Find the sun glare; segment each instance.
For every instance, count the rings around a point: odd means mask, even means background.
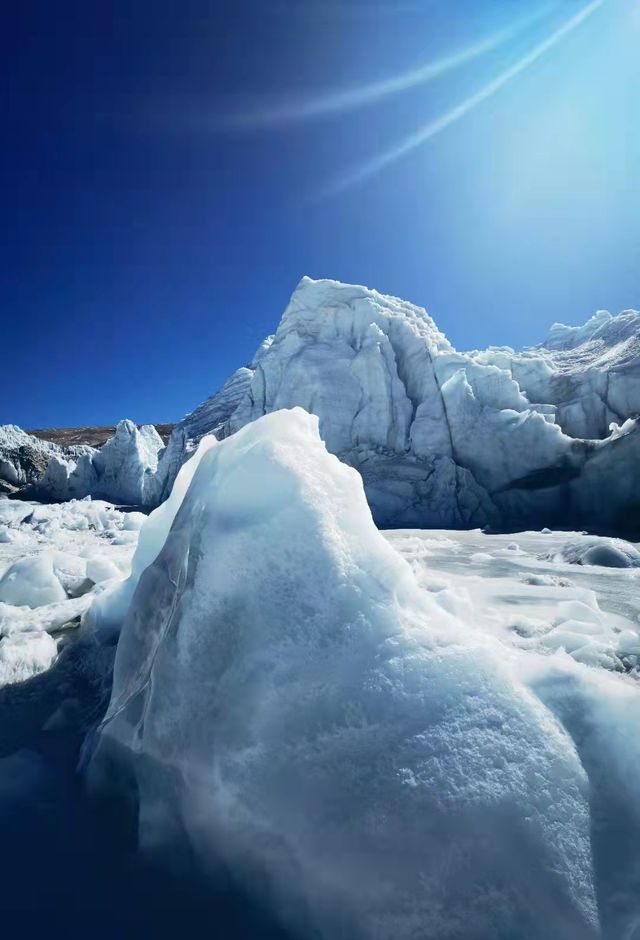
[[[428,123],[391,148],[366,161],[352,171],[333,181],[321,192],[321,197],[334,195],[378,172],[436,136],[442,131],[454,124],[478,106],[493,96],[557,45],[584,22],[606,4],[610,0],[593,0],[514,64],[449,111]]]

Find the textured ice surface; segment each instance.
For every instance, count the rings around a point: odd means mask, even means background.
[[[621,539],[601,538],[583,536],[567,541],[552,558],[558,561],[566,561],[574,564],[624,568],[640,567],[640,553],[635,546]]]
[[[37,630],[20,632],[14,635],[5,636],[0,639],[0,687],[7,684],[24,681],[48,669],[56,658],[57,652],[57,644],[54,638],[45,632]]]
[[[0,425],[0,491],[18,489],[29,483],[33,483],[41,479],[51,459],[63,461],[79,457],[93,452],[92,448],[84,446],[62,448],[53,443],[42,440],[25,432],[15,425]]]
[[[132,421],[124,420],[117,425],[115,435],[105,443],[101,449],[82,456],[77,462],[54,455],[49,462],[45,474],[37,483],[33,493],[55,500],[62,500],[90,496],[127,505],[143,506],[156,504],[160,500],[161,479],[158,473],[158,457],[164,446],[162,439],[152,425],[146,425],[139,429]]]
[[[191,851],[205,869],[219,860],[273,904],[285,920],[330,937],[585,938],[601,935],[597,917],[610,914],[612,898],[623,895],[630,908],[618,922],[628,924],[638,875],[600,867],[620,817],[598,817],[598,839],[593,842],[592,798],[605,799],[596,747],[611,726],[621,730],[606,741],[612,771],[606,786],[636,795],[638,785],[624,775],[639,759],[638,687],[614,661],[588,664],[548,636],[558,626],[589,639],[610,629],[592,591],[570,588],[565,571],[593,574],[591,570],[539,560],[543,540],[551,551],[558,536],[525,534],[516,538],[390,533],[387,540],[374,527],[358,474],[327,453],[318,436],[316,420],[298,409],[270,414],[202,453],[180,502],[155,529],[152,556],[171,516],[163,547],[139,579],[118,646],[112,698],[92,766],[94,785],[113,786],[115,766],[136,780],[141,848],[176,859]],[[507,595],[507,580],[514,594],[530,600],[488,603],[492,590]],[[449,556],[458,560],[441,573],[431,560]],[[578,733],[576,708],[590,725],[588,735]],[[621,577],[618,570],[602,569],[605,577]],[[486,583],[472,574],[488,570]]]
[[[580,329],[555,325],[546,344],[518,353],[505,347],[467,354],[456,352],[423,309],[365,288],[304,278],[295,292],[275,334],[248,368],[234,374],[220,394],[212,397],[183,422],[184,439],[199,438],[206,429],[223,437],[270,411],[299,405],[320,417],[320,432],[329,450],[360,470],[374,518],[383,526],[511,527],[554,525],[635,531],[640,525],[640,508],[633,469],[640,458],[640,433],[633,418],[640,413],[640,315],[628,312],[615,318],[601,312]]]
[[[640,506],[634,469],[640,460],[640,432],[635,418],[640,414],[640,313],[628,311],[616,317],[601,311],[581,327],[554,326],[543,345],[519,352],[506,347],[463,353],[456,351],[421,307],[361,287],[303,278],[293,295],[274,336],[266,339],[250,363],[234,372],[221,389],[182,420],[165,449],[155,432],[122,421],[115,437],[99,453],[71,462],[62,455],[54,456],[39,489],[54,499],[90,494],[123,503],[153,506],[167,498],[179,469],[205,433],[224,437],[267,412],[299,405],[320,418],[320,432],[330,451],[360,471],[376,522],[382,526],[515,528],[551,526],[634,533],[640,531]]]
[[[22,681],[50,667],[56,656],[58,641],[62,634],[79,626],[82,616],[101,591],[129,576],[131,558],[144,517],[139,513],[123,513],[103,501],[82,500],[50,505],[0,499],[0,685]]]
[[[436,594],[456,615],[497,638],[523,681],[549,707],[572,738],[589,779],[592,847],[602,936],[611,940],[635,937],[640,918],[640,684],[640,573],[637,569],[578,565],[562,558],[568,534],[525,532],[509,537],[472,532],[430,532],[401,531],[386,533],[387,538],[410,562],[424,590]],[[608,542],[575,534],[571,540],[573,544]],[[518,552],[507,546],[515,540]]]

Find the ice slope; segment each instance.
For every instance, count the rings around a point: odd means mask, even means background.
[[[149,515],[141,528],[128,578],[114,584],[94,601],[83,620],[83,625],[103,640],[118,634],[142,574],[155,561],[167,538],[175,518],[200,462],[206,453],[218,443],[213,435],[204,438],[192,455],[179,470],[168,498]]]
[[[329,454],[319,438],[317,419],[296,408],[263,417],[201,453],[159,554],[140,577],[118,644],[112,697],[90,768],[93,786],[111,788],[119,782],[136,798],[140,847],[174,864],[189,857],[207,873],[220,864],[306,936],[395,938],[586,938],[599,936],[596,890],[601,888],[592,854],[589,781],[568,732],[527,686],[499,640],[450,614],[434,593],[422,589],[411,569],[375,528],[358,474]]]
[[[635,940],[640,920],[640,569],[611,565],[621,554],[637,565],[637,546],[573,533],[527,532],[506,536],[467,532],[405,530],[386,533],[388,540],[411,564],[420,585],[456,616],[497,639],[503,645],[503,661],[510,661],[525,683],[550,708],[573,739],[589,780],[592,842],[602,936],[610,940]]]
[[[261,344],[250,363],[234,372],[219,391],[208,398],[192,412],[185,416],[177,426],[178,431],[182,433],[188,442],[197,442],[206,434],[218,434],[227,418],[232,414],[250,388],[251,382],[258,363],[268,350],[273,340],[273,336],[268,336]]]

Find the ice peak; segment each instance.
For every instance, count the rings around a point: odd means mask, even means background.
[[[599,310],[582,325],[572,326],[557,322],[552,325],[547,337],[540,346],[552,350],[572,350],[595,339],[602,339],[607,346],[617,342],[623,332],[629,333],[629,328],[637,333],[640,328],[640,312],[633,310],[626,310],[616,316],[605,310]]]

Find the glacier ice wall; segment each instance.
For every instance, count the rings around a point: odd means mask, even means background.
[[[143,506],[156,505],[163,495],[164,477],[171,464],[170,455],[173,451],[171,444],[166,448],[168,459],[159,468],[159,455],[166,452],[163,440],[152,425],[146,425],[139,429],[131,420],[123,420],[118,423],[115,433],[99,450],[90,449],[76,461],[57,454],[52,454],[43,477],[36,481],[32,489],[33,496],[61,501],[89,496],[122,504]]]
[[[83,445],[63,448],[52,442],[44,441],[33,435],[27,433],[17,425],[0,425],[0,492],[18,490],[27,485],[36,483],[41,480],[51,460],[54,459],[63,463],[74,462],[84,455],[90,455],[96,452],[91,448]]]
[[[130,422],[120,422],[115,438],[96,453],[76,460],[54,453],[39,491],[57,500],[90,494],[118,502],[155,506],[167,498],[180,467],[207,433],[223,439],[258,417],[281,408],[299,406],[319,417],[321,434],[331,452],[360,471],[376,522],[381,526],[533,528],[550,527],[583,528],[625,534],[640,532],[640,502],[633,473],[640,455],[640,313],[628,311],[616,317],[601,311],[580,328],[555,324],[542,345],[519,352],[503,347],[465,353],[457,352],[422,308],[362,287],[302,278],[274,334],[264,341],[249,364],[235,371],[217,394],[211,396],[176,426],[166,449],[152,428],[139,430]]]
[[[553,937],[557,940],[584,940],[598,935],[587,779],[569,735],[519,679],[495,641],[470,625],[463,625],[419,587],[410,567],[375,529],[358,474],[328,453],[319,437],[317,419],[296,408],[266,415],[199,454],[170,509],[154,523],[153,551],[164,536],[163,547],[139,578],[117,648],[112,698],[91,764],[90,778],[97,789],[125,783],[136,804],[140,849],[173,862],[188,857],[205,870],[220,864],[308,936],[395,938]]]
[[[554,326],[545,345],[519,353],[507,348],[468,353],[457,353],[423,309],[361,287],[303,278],[266,350],[253,365],[250,385],[217,434],[228,435],[261,415],[285,407],[300,406],[319,416],[321,434],[329,449],[361,472],[375,520],[383,526],[503,527],[586,526],[612,530],[640,528],[640,498],[636,495],[633,469],[640,455],[640,434],[633,418],[640,413],[640,314],[627,312],[616,318],[601,312],[582,328]]]

